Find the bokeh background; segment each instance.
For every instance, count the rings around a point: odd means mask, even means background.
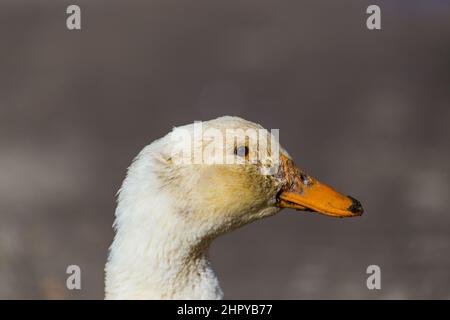
[[[450,2],[442,0],[416,1],[315,0],[139,1],[75,1],[82,9],[82,31],[68,31],[65,26],[67,1],[0,0],[0,299],[103,299],[104,262],[111,242],[115,194],[133,157],[148,143],[166,134],[174,126],[224,115],[238,115],[271,128],[279,128],[281,141],[299,165],[319,179],[361,200],[367,212],[359,219],[338,219],[286,210],[274,217],[260,221],[217,239],[211,249],[212,261],[227,298],[322,299],[360,299],[450,298],[450,214],[449,210],[450,66]],[[82,268],[82,291],[68,291],[65,286],[67,265],[76,264]],[[377,3],[382,9],[382,31],[369,31],[366,27],[366,7]],[[382,269],[382,290],[369,291],[366,287],[366,268],[375,263]]]

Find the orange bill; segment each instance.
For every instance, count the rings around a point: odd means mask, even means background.
[[[307,211],[312,211],[335,217],[349,217],[360,216],[364,211],[360,202],[352,197],[343,195],[332,188],[324,184],[309,176],[295,165],[292,160],[281,154],[281,162],[280,175],[284,176],[286,183],[278,195],[278,206],[284,208],[290,208]]]

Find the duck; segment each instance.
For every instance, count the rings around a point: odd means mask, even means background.
[[[298,167],[288,153],[278,142],[279,132],[266,130],[259,124],[234,116],[224,116],[212,120],[192,123],[176,127],[165,136],[144,147],[132,162],[117,195],[117,204],[113,226],[115,232],[105,267],[105,299],[209,299],[223,299],[223,292],[208,256],[210,244],[219,236],[257,220],[273,216],[285,208],[318,213],[339,218],[360,216],[364,211],[360,202],[353,197],[344,195],[314,178]],[[201,155],[195,162],[195,155]],[[263,132],[266,136],[254,133]]]

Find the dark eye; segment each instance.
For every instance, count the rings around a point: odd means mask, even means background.
[[[303,173],[300,174],[300,179],[301,179],[303,184],[306,185],[310,185],[312,183],[311,179],[307,174]]]
[[[240,157],[244,157],[248,156],[249,150],[250,149],[246,146],[238,146],[240,147],[236,147],[234,151],[235,155],[239,156]]]

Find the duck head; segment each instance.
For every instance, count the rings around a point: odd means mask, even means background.
[[[291,157],[279,144],[275,136],[257,124],[235,117],[222,117],[217,119],[197,124],[197,132],[194,124],[178,128],[171,132],[165,154],[161,160],[162,168],[161,173],[162,184],[173,199],[173,203],[178,206],[177,211],[192,221],[196,221],[208,233],[216,235],[230,230],[258,219],[273,215],[283,208],[290,208],[300,211],[314,212],[335,217],[352,217],[361,215],[363,211],[361,203],[352,197],[343,195],[332,188],[320,182],[295,165]]]

